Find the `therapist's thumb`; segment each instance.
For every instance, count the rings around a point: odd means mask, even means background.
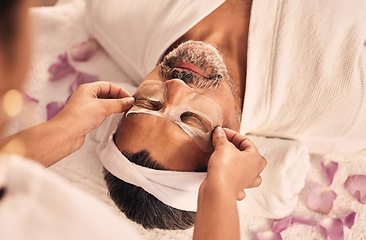
[[[135,100],[133,97],[125,97],[127,98],[115,99],[101,99],[101,101],[104,101],[104,106],[106,107],[107,115],[109,115],[115,113],[119,113],[127,111],[133,104]]]
[[[213,146],[215,149],[219,146],[227,143],[228,141],[225,133],[221,126],[217,126],[213,132],[212,138],[212,142]]]

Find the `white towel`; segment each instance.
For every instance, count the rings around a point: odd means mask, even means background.
[[[118,178],[126,182],[142,188],[147,192],[154,196],[162,202],[174,208],[189,211],[197,211],[197,203],[199,188],[201,184],[205,179],[207,174],[202,172],[187,172],[163,170],[158,170],[140,166],[129,161],[118,149],[113,140],[112,134],[107,141],[107,146],[101,151],[100,158],[103,165],[108,171]]]
[[[57,239],[93,239],[97,240],[102,239],[141,239],[129,221],[121,219],[107,208],[104,204],[68,184],[65,180],[46,170],[40,165],[33,162],[14,155],[6,155],[0,154],[0,186],[6,189],[5,194],[0,201],[0,239],[28,240]]]
[[[87,0],[85,20],[87,28],[91,34],[95,38],[102,44],[105,49],[116,62],[126,72],[124,73],[138,85],[145,77],[156,65],[164,52],[179,38],[193,26],[224,2],[224,0],[191,0],[187,1],[145,0],[133,1],[108,0],[108,3],[101,0]],[[137,17],[135,13],[141,13]]]
[[[258,148],[261,155],[265,157],[267,161],[267,166],[261,174],[262,180],[262,184],[257,188],[250,189],[246,190],[247,195],[245,199],[238,204],[241,213],[245,215],[258,216],[262,216],[268,218],[282,218],[292,213],[297,204],[299,193],[305,185],[305,179],[310,165],[309,160],[309,156],[307,148],[304,144],[296,141],[274,138],[270,138],[248,135],[248,136]]]
[[[332,153],[354,152],[366,147],[366,5],[366,1],[353,0],[345,1],[341,0],[311,1],[295,0],[273,1],[258,0],[253,2],[251,14],[248,45],[247,78],[241,132],[266,136],[298,139],[307,144],[311,153]]]

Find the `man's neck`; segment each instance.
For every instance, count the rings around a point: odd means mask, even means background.
[[[223,55],[224,60],[233,80],[234,90],[237,97],[236,105],[242,110],[245,90],[247,59],[247,52],[248,34],[251,4],[252,0],[231,0],[227,1],[203,19],[175,42],[171,46],[166,52],[169,52],[183,42],[190,40],[204,41],[206,42],[215,44]]]

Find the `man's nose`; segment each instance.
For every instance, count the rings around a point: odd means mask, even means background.
[[[167,102],[170,104],[180,104],[184,98],[193,93],[194,93],[194,89],[190,87],[181,80],[177,79],[173,79],[165,82],[166,96]]]

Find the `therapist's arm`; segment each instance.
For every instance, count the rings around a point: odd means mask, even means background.
[[[105,119],[105,118],[113,113],[121,113],[131,107],[133,103],[133,99],[129,99],[130,95],[123,89],[108,82],[97,82],[82,85],[77,89],[68,101],[63,110],[52,119],[46,122],[32,127],[10,136],[4,139],[0,140],[0,147],[5,147],[6,153],[24,153],[23,156],[39,162],[47,167],[57,162],[63,158],[79,149],[83,144],[85,139],[85,135],[99,126]]]
[[[255,187],[259,186],[261,182],[260,174],[263,170],[266,164],[266,160],[261,156],[253,143],[248,139],[232,130],[226,129],[216,128],[213,134],[213,144],[215,149],[208,163],[207,177],[200,187],[198,201],[198,206],[193,239],[196,240],[208,239],[212,240],[219,239],[228,239],[232,240],[236,239],[240,240],[240,231],[238,211],[236,201],[245,199],[245,193],[243,189]]]

